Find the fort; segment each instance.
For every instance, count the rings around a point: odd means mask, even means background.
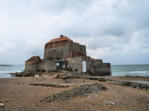
[[[110,63],[103,63],[102,59],[95,59],[88,56],[87,55],[86,50],[86,46],[72,41],[71,39],[66,36],[62,35],[59,36],[61,37],[53,39],[45,44],[44,53],[44,59],[42,59],[38,56],[34,56],[29,59],[26,61],[25,62],[25,72],[37,72],[41,71],[48,72],[58,70],[64,70],[68,69],[72,71],[77,74],[81,74],[86,73],[91,75],[95,75],[102,76],[111,75],[111,67]]]

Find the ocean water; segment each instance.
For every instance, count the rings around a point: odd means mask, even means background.
[[[142,76],[149,77],[149,64],[139,64],[135,65],[112,65],[112,76]]]
[[[0,78],[13,78],[10,74],[10,73],[19,72],[23,71],[25,67],[24,65],[14,65],[10,66],[0,66]]]
[[[147,65],[112,65],[112,76],[144,76],[149,77],[149,64]],[[24,70],[24,65],[14,65],[12,66],[0,66],[0,78],[11,78],[13,77],[9,74],[15,72],[20,72]]]

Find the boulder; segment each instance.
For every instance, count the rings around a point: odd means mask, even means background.
[[[2,103],[0,103],[0,108],[4,108],[4,104]]]

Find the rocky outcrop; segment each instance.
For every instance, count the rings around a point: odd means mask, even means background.
[[[43,102],[49,102],[58,101],[62,101],[66,100],[79,96],[86,94],[93,93],[98,93],[99,91],[106,90],[107,88],[101,84],[97,83],[86,83],[88,84],[84,84],[76,87],[70,90],[64,91],[53,95],[49,97],[47,97],[40,101]]]
[[[12,76],[19,77],[24,77],[35,76],[35,73],[31,72],[18,72],[14,73],[11,73]]]
[[[118,80],[114,82],[117,84],[123,86],[129,86],[134,88],[145,89],[149,89],[149,82],[145,81],[126,81],[122,80],[124,81],[118,81]]]

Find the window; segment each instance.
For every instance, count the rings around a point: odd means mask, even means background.
[[[77,70],[79,69],[75,69],[75,72],[79,71]]]

